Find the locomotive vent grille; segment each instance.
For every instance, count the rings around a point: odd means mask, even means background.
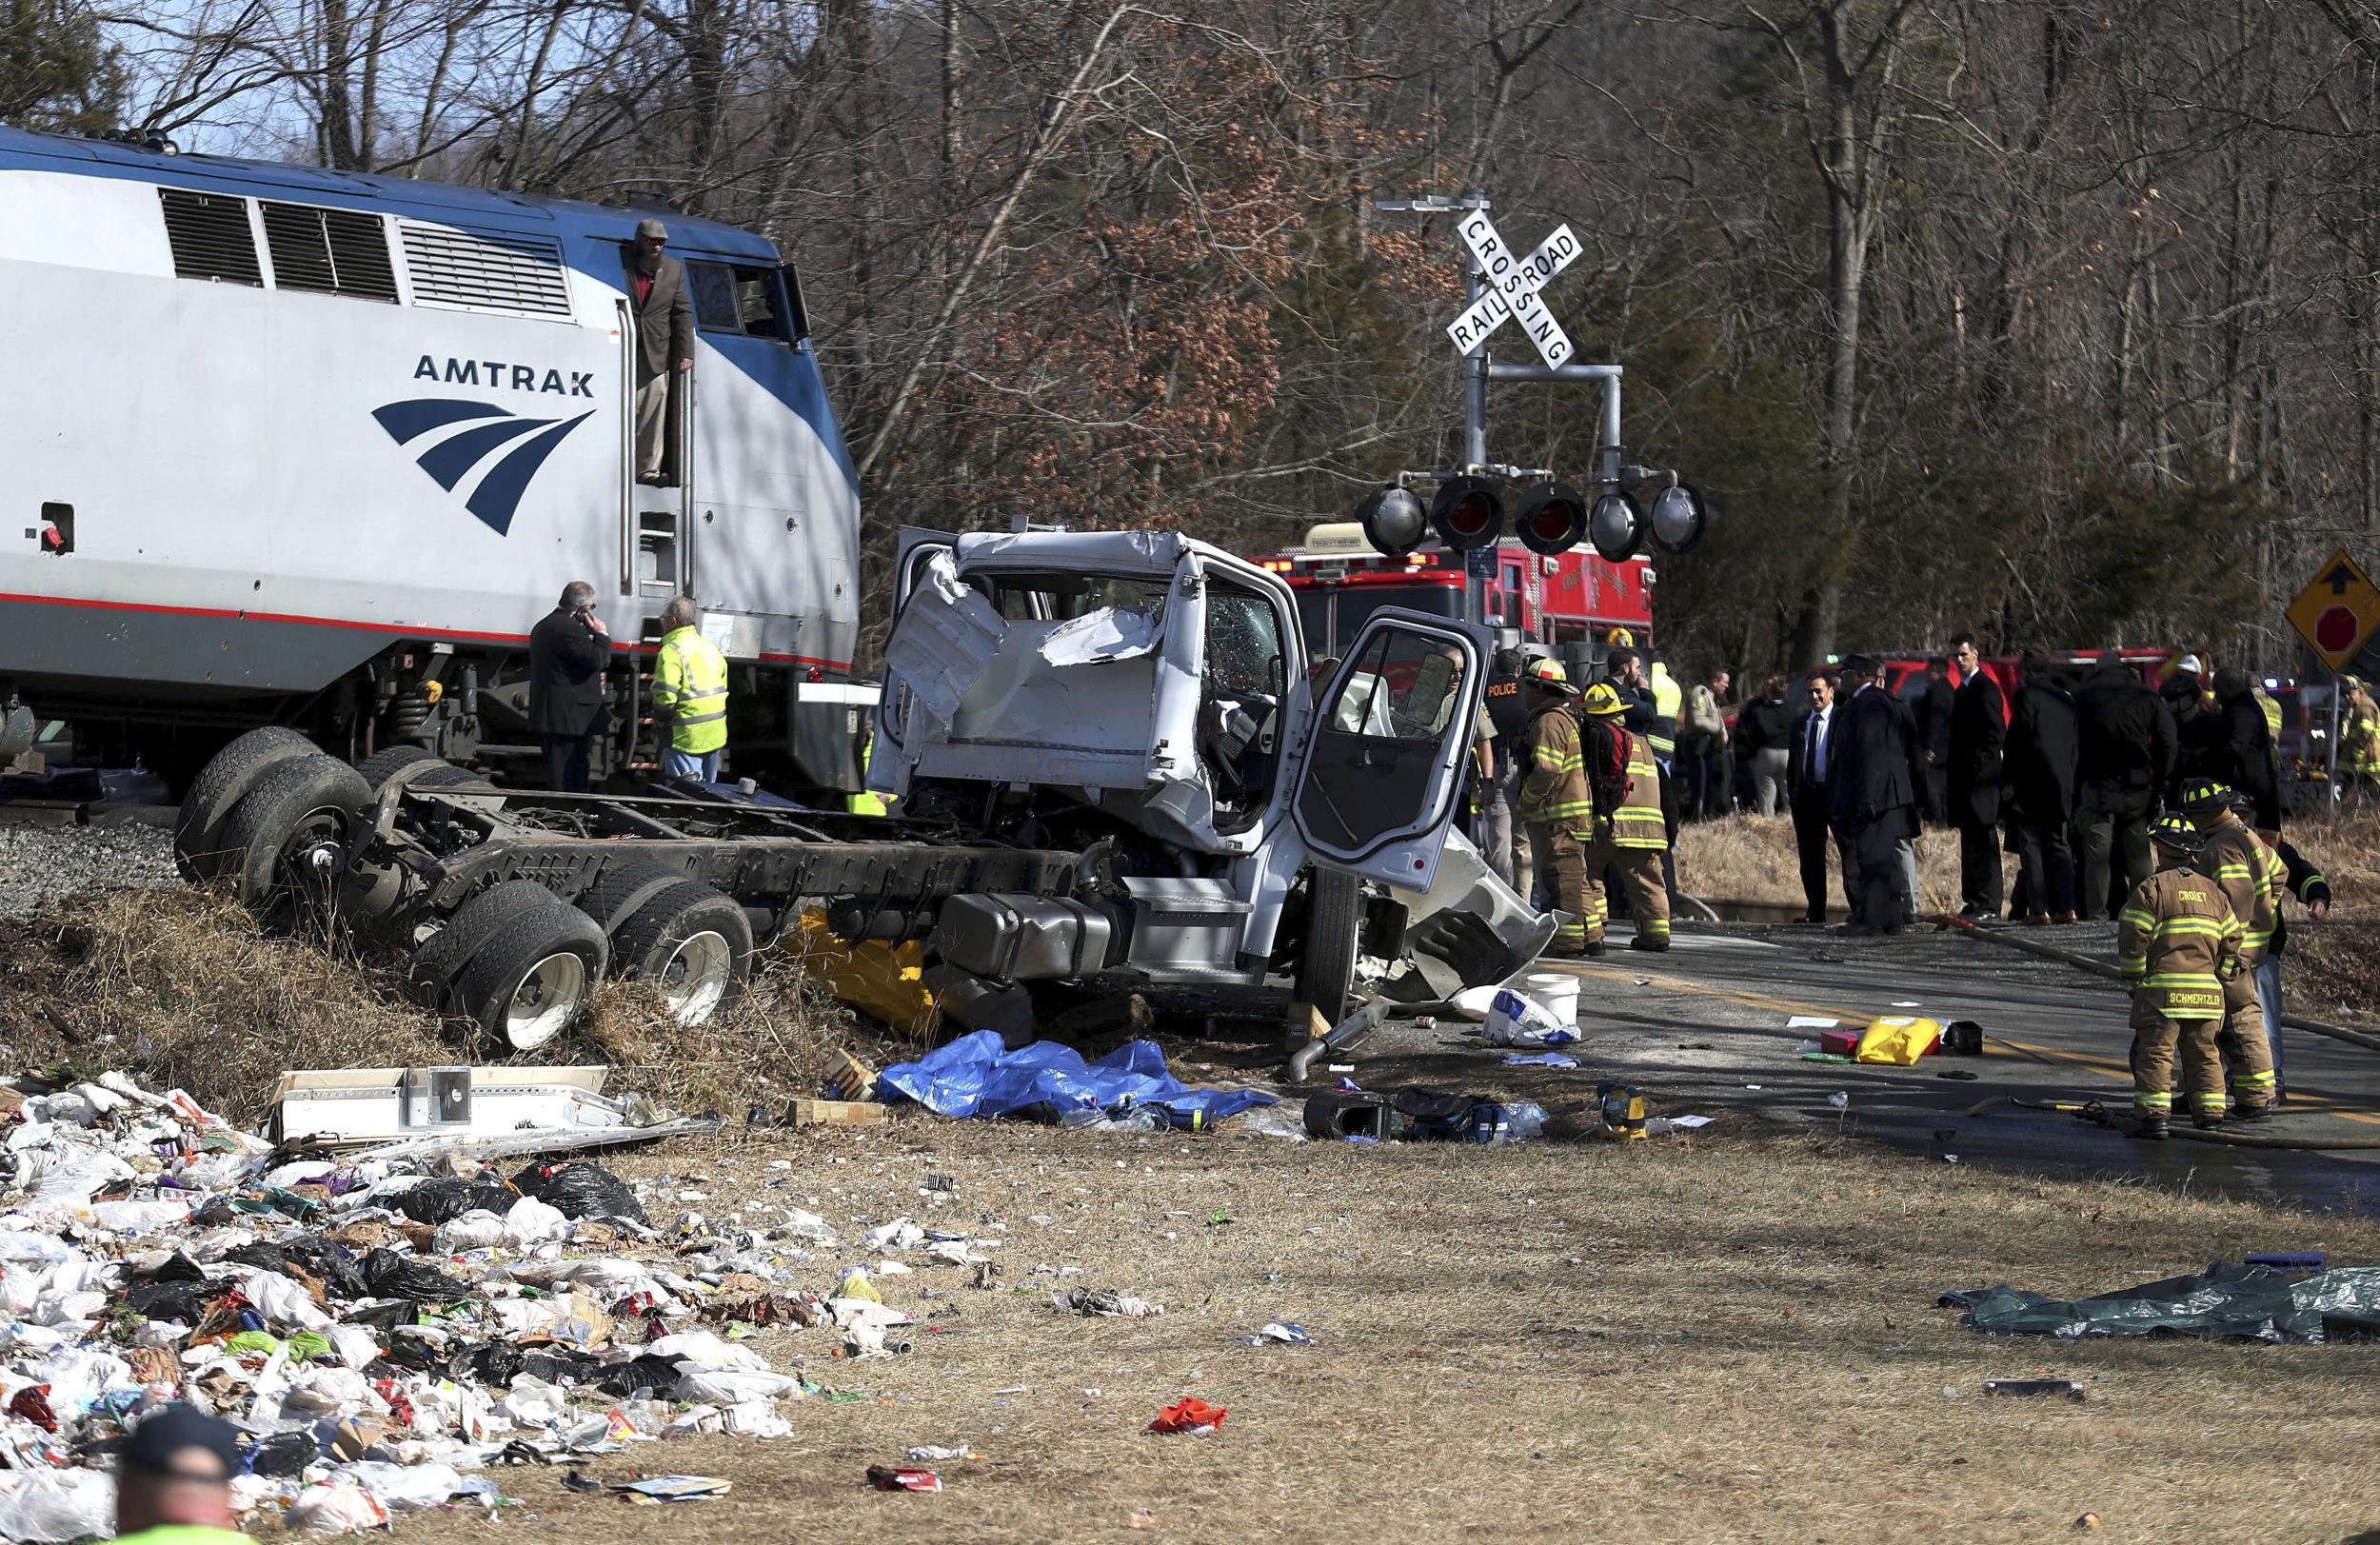
[[[237,197],[160,188],[159,194],[176,274],[182,277],[262,287],[263,278],[245,200]]]
[[[466,231],[400,221],[400,230],[415,303],[503,311],[515,314],[566,318],[571,314],[557,244],[540,239]]]
[[[260,207],[277,288],[314,291],[395,303],[398,297],[384,219],[372,213],[267,202]]]

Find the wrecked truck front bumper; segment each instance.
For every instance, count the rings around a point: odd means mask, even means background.
[[[1539,957],[1557,931],[1559,916],[1538,911],[1490,868],[1480,851],[1458,831],[1449,831],[1432,889],[1408,903],[1410,916],[1404,938],[1405,952],[1432,998],[1447,998],[1465,987],[1500,983]]]

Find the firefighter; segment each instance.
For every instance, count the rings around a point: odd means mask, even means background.
[[[2287,1093],[2280,1021],[2282,998],[2281,963],[2288,942],[2287,918],[2276,900],[2271,945],[2252,972],[2274,1075],[2273,1104],[2283,1103]],[[2327,879],[2291,842],[2277,833],[2271,843],[2286,873],[2286,892],[2296,899],[2313,921],[2327,921],[2332,904],[2332,894]],[[2233,814],[2244,818],[2252,811],[2252,802],[2235,794],[2232,798]]]
[[[656,717],[669,720],[670,743],[664,757],[664,777],[671,781],[687,779],[715,783],[725,741],[726,668],[723,655],[697,631],[698,610],[690,597],[679,596],[669,600],[661,617],[664,632],[653,674],[652,696]]]
[[[1523,676],[1528,773],[1519,790],[1517,813],[1527,825],[1541,889],[1551,907],[1564,915],[1549,955],[1574,957],[1601,955],[1605,915],[1600,884],[1590,871],[1586,847],[1595,811],[1583,768],[1579,725],[1570,704],[1579,694],[1558,661],[1548,657],[1530,662]]]
[[[2160,870],[2137,886],[2118,919],[2117,944],[2121,973],[2132,994],[2131,1063],[2134,1078],[2135,1137],[2154,1140],[2168,1138],[2176,1045],[2195,1127],[2219,1126],[2225,1108],[2222,1063],[2215,1040],[2225,1014],[2228,985],[2238,974],[2242,926],[2200,857],[2206,841],[2187,818],[2170,814],[2155,822],[2151,835]]]
[[[2243,932],[2239,952],[2239,972],[2226,982],[2224,1025],[2217,1044],[2232,1069],[2238,1119],[2253,1121],[2268,1115],[2277,1083],[2255,973],[2271,946],[2279,916],[2279,897],[2289,889],[2288,868],[2275,851],[2233,812],[2234,791],[2212,780],[2198,778],[2184,783],[2181,811],[2204,841],[2199,861],[2203,871],[2216,881]]]
[[[2340,683],[2346,693],[2342,703],[2341,735],[2337,752],[2337,767],[2341,782],[2350,787],[2361,787],[2368,792],[2380,784],[2380,708],[2361,680],[2349,675]]]
[[[1597,814],[1587,856],[1590,874],[1599,878],[1607,866],[1616,871],[1636,928],[1632,948],[1649,951],[1666,950],[1672,941],[1668,899],[1662,865],[1668,847],[1661,806],[1660,779],[1645,738],[1629,732],[1620,723],[1629,707],[1609,683],[1597,683],[1586,692],[1582,706],[1588,718],[1585,741],[1586,778]]]

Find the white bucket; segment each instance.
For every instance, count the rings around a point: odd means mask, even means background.
[[[1521,979],[1519,990],[1541,1005],[1562,1025],[1575,1027],[1577,1023],[1577,1004],[1581,979],[1566,973],[1531,973]]]

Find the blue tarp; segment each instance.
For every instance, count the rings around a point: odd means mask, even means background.
[[[1252,1090],[1189,1089],[1168,1072],[1160,1046],[1139,1039],[1088,1064],[1077,1049],[1042,1040],[1011,1052],[996,1031],[980,1031],[954,1040],[912,1061],[888,1066],[878,1078],[879,1097],[890,1101],[906,1098],[941,1115],[961,1118],[1028,1115],[1050,1120],[1070,1110],[1113,1110],[1127,1105],[1161,1105],[1173,1111],[1200,1113],[1209,1124],[1256,1105],[1274,1103],[1274,1097]]]

